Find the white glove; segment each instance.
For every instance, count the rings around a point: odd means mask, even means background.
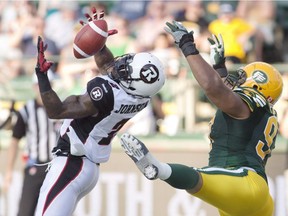
[[[176,44],[179,45],[180,41],[183,36],[184,35],[188,34],[188,32],[186,28],[182,25],[183,24],[174,20],[173,22],[172,20],[172,24],[168,22],[166,22],[167,27],[166,25],[164,28],[164,30],[168,33],[172,35],[174,39]]]
[[[208,40],[210,44],[210,60],[211,64],[215,70],[216,69],[223,67],[223,65],[225,65],[224,47],[224,43],[221,34],[218,35],[218,39],[213,33],[212,35],[212,39],[210,38],[208,38]]]
[[[168,33],[174,38],[175,42],[175,43],[182,51],[185,57],[186,57],[189,55],[195,55],[199,54],[199,52],[196,48],[196,46],[194,42],[193,31],[189,32],[187,30],[181,23],[174,20],[172,23],[166,22],[166,27],[164,27],[164,30]]]

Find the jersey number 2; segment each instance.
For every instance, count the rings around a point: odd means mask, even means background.
[[[109,145],[111,141],[114,137],[116,134],[129,119],[123,119],[123,120],[114,125],[114,126],[111,131],[112,132],[108,133],[108,136],[104,138],[102,138],[99,142],[100,145]]]

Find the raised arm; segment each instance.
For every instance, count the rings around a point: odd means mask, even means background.
[[[72,118],[80,118],[85,117],[90,115],[94,115],[98,113],[98,110],[94,107],[92,102],[88,94],[81,95],[77,96],[76,95],[72,95],[67,98],[62,102],[57,94],[51,87],[51,85],[47,75],[48,70],[52,66],[52,62],[46,60],[44,52],[47,46],[45,46],[41,37],[39,35],[37,47],[38,51],[37,64],[35,69],[38,80],[41,97],[47,113],[49,118],[57,119]]]
[[[94,59],[96,64],[98,68],[100,73],[103,74],[107,74],[107,67],[109,67],[109,64],[114,61],[114,57],[110,50],[105,45],[98,53],[94,55]]]
[[[221,110],[231,116],[235,118],[246,118],[250,116],[250,111],[248,107],[244,101],[235,93],[228,87],[224,83],[219,75],[201,56],[198,51],[194,42],[193,32],[188,32],[186,28],[179,22],[173,21],[173,23],[166,23],[165,31],[172,35],[176,43],[182,51],[187,60],[193,74],[195,78],[204,91],[207,96],[210,100],[213,103]]]
[[[39,83],[39,88],[41,95],[42,100],[49,118],[59,119],[70,118],[82,118],[87,116],[96,115],[98,112],[97,108],[93,105],[89,95],[87,93],[82,95],[72,95],[68,97],[62,101],[57,94],[51,87],[49,80],[47,76],[47,72],[53,63],[46,60],[44,52],[47,47],[45,46],[41,37],[39,35],[38,40],[38,51],[37,64],[35,68]],[[101,51],[94,55],[95,62],[101,73],[105,75],[106,71],[107,65],[113,61],[114,57],[110,50],[105,46],[104,46]],[[88,22],[95,20],[104,18],[104,11],[100,11],[98,15],[95,8],[93,6],[92,11],[92,16],[85,14]],[[118,33],[116,29],[113,29],[108,31],[108,36]],[[79,22],[83,25],[86,25],[86,23],[82,21]]]

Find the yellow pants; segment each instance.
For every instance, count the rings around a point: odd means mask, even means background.
[[[205,172],[200,171],[203,181],[203,185],[200,190],[196,193],[191,195],[195,196],[212,205],[218,208],[219,212],[221,216],[272,216],[274,209],[274,204],[271,195],[270,195],[268,186],[265,180],[259,175],[256,172],[248,170],[248,175],[244,176],[235,176],[223,173],[224,174],[212,174]]]

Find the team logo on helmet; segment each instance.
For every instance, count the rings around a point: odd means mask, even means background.
[[[266,83],[268,81],[268,77],[267,76],[263,71],[257,70],[253,72],[252,76],[253,80],[257,83]]]
[[[91,98],[96,101],[99,101],[103,96],[103,90],[99,87],[95,87],[95,89],[94,87],[90,93]]]
[[[146,83],[153,83],[158,79],[159,75],[159,71],[157,67],[155,65],[151,64],[148,64],[144,65],[140,71],[140,76],[141,80],[142,80]]]

